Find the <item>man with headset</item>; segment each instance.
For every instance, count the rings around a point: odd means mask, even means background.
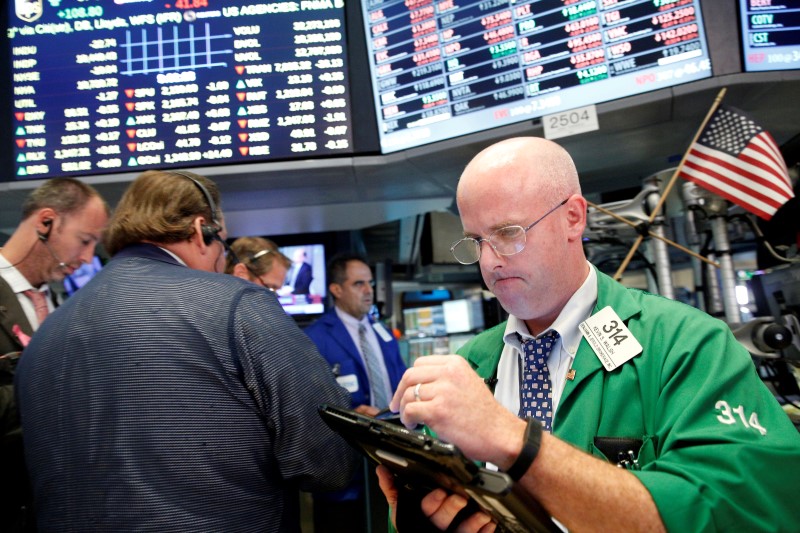
[[[66,178],[57,178],[45,182],[30,193],[23,203],[21,222],[0,251],[0,470],[4,481],[0,485],[0,531],[21,531],[34,529],[26,510],[29,506],[28,489],[25,476],[20,427],[14,402],[13,377],[18,358],[42,320],[55,308],[47,283],[62,280],[83,264],[92,261],[96,246],[107,223],[109,212],[108,207],[95,189],[77,180]]]
[[[356,462],[355,452],[323,423],[317,413],[318,404],[349,405],[349,395],[336,382],[312,343],[283,311],[274,294],[257,285],[223,273],[226,247],[218,190],[213,182],[199,175],[172,171],[148,171],[137,177],[123,196],[108,227],[104,245],[114,258],[52,317],[33,339],[17,370],[17,389],[25,437],[25,453],[34,488],[38,527],[42,530],[107,531],[295,531],[299,529],[299,490],[335,490],[347,484]]]

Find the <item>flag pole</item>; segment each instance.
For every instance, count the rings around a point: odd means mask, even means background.
[[[652,223],[659,213],[661,209],[676,181],[687,159],[692,147],[697,141],[714,113],[719,106],[726,93],[727,88],[723,87],[719,92],[685,152],[678,166],[675,170],[652,212],[649,217],[649,223]],[[615,280],[619,281],[638,248],[643,241],[644,235],[639,235],[633,244],[627,255],[619,267],[614,277]]]
[[[720,268],[720,264],[705,257],[683,246],[676,242],[661,236],[653,232],[648,230],[648,236],[661,241],[697,259],[717,268]],[[599,205],[587,200],[587,205],[635,229],[639,228],[637,224]]]

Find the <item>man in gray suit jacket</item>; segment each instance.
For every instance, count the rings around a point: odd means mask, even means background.
[[[56,178],[46,182],[31,192],[23,203],[21,222],[0,251],[0,470],[3,481],[0,485],[0,531],[32,531],[29,491],[25,474],[19,421],[14,400],[13,377],[18,358],[42,320],[54,309],[48,286],[48,282],[59,281],[93,258],[95,247],[108,220],[108,207],[95,189],[77,180],[68,178]]]

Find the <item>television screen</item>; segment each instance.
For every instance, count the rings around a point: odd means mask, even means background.
[[[388,153],[595,103],[599,103],[712,76],[699,0],[520,0],[362,0],[382,152]]]
[[[283,287],[276,292],[279,300],[287,313],[294,315],[312,315],[324,313],[325,299],[327,294],[325,249],[323,244],[311,244],[309,245],[283,246],[278,248],[282,253],[291,259],[293,263],[289,270]]]
[[[346,154],[352,150],[343,0],[307,0],[279,2],[251,0],[177,0],[168,3],[137,0],[10,0],[7,4],[8,28],[4,28],[10,50],[13,103],[12,123],[15,179],[139,171],[143,169],[211,165]]]
[[[739,0],[740,20],[745,71],[760,71],[800,69],[800,2],[793,0],[772,1],[768,0]]]
[[[91,262],[83,264],[71,274],[65,277],[63,281],[65,291],[68,296],[70,296],[87,283],[102,269],[102,263],[99,257],[95,255]]]

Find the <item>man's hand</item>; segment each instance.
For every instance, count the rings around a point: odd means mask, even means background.
[[[508,468],[521,452],[525,423],[497,402],[483,381],[462,357],[452,355],[419,357],[412,368],[406,371],[390,404],[392,411],[400,411],[402,422],[409,428],[423,423],[436,432],[438,437],[459,447],[465,455],[471,459],[493,463],[503,469]]]
[[[456,494],[448,494],[442,489],[436,489],[423,498],[421,505],[422,511],[436,527],[442,530],[446,530],[456,516],[468,503],[464,497]],[[461,522],[456,529],[456,533],[494,533],[496,526],[490,516],[482,512],[477,512]]]
[[[389,507],[390,519],[396,530],[396,513],[398,496],[398,492],[394,484],[394,477],[388,468],[382,465],[378,465],[376,471],[380,488],[387,500]]]
[[[354,411],[360,414],[373,417],[381,411],[377,408],[369,405],[363,404],[356,407]]]
[[[452,494],[448,495],[443,489],[437,489],[428,494],[421,502],[421,509],[424,515],[428,517],[434,526],[442,530],[446,530],[456,516],[467,504],[467,500],[460,495]],[[379,465],[376,470],[380,487],[386,498],[390,509],[390,518],[396,530],[396,520],[398,492],[394,484],[394,477],[387,467]],[[480,512],[472,515],[461,523],[455,531],[461,533],[493,533],[496,527],[489,515]]]

